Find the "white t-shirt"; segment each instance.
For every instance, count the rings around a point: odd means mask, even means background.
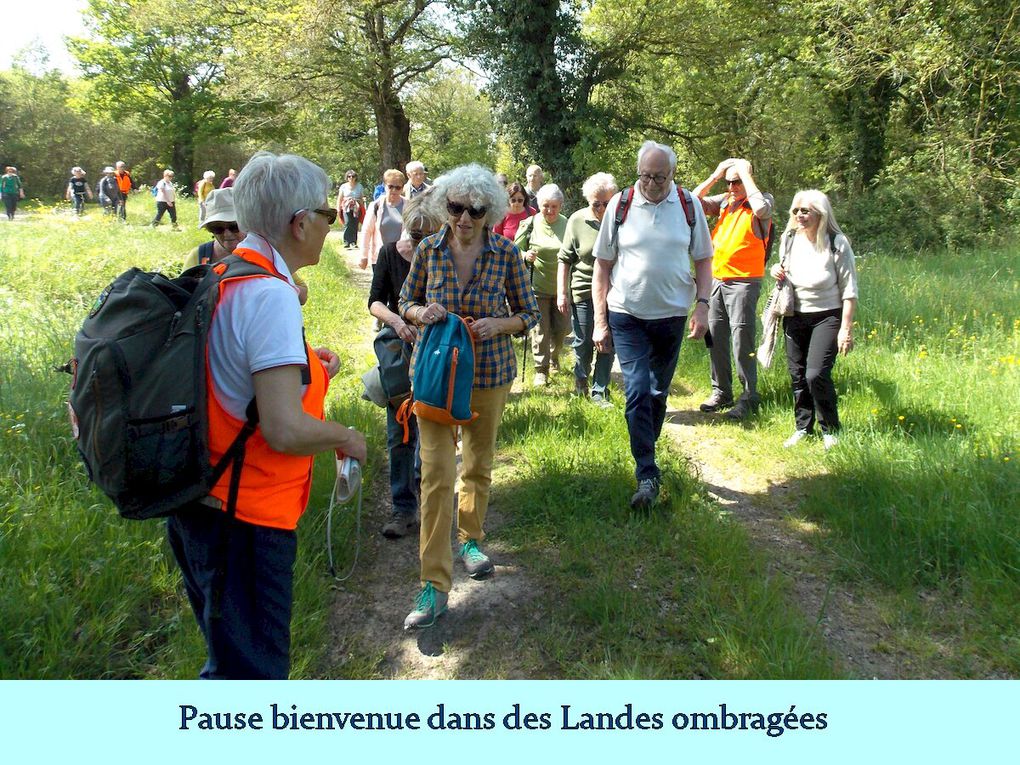
[[[713,246],[705,215],[698,201],[692,197],[694,216],[694,230],[689,227],[675,183],[666,198],[658,203],[648,202],[636,186],[626,221],[620,226],[615,249],[613,243],[615,214],[623,192],[617,194],[610,200],[604,219],[610,223],[600,227],[593,252],[598,259],[614,261],[607,303],[609,310],[630,315],[643,320],[652,320],[686,315],[697,293],[690,262],[713,257]]]
[[[826,247],[822,254],[817,251],[814,244],[804,236],[788,231],[784,236],[793,237],[792,246],[784,264],[786,273],[794,287],[796,313],[812,313],[840,309],[844,300],[857,299],[858,293],[854,254],[846,237],[840,234],[835,235],[834,247]]]
[[[274,367],[290,365],[305,366],[308,362],[303,336],[303,320],[297,291],[288,267],[280,254],[261,236],[249,233],[238,246],[255,250],[272,261],[287,282],[275,277],[246,279],[227,284],[213,318],[209,338],[209,366],[214,386],[214,395],[227,412],[238,419],[244,420],[247,406],[254,396],[253,374]]]
[[[157,202],[163,202],[169,204],[175,202],[176,192],[172,182],[162,179],[156,183],[157,194],[155,198]]]

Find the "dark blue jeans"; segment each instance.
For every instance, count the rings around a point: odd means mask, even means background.
[[[227,521],[224,512],[193,502],[167,518],[168,540],[181,570],[188,597],[206,642],[208,658],[200,674],[201,679],[288,679],[289,659],[293,572],[297,548],[296,532],[260,526],[236,520]],[[222,583],[220,616],[212,613],[217,566],[225,550],[226,564]]]
[[[592,365],[592,355],[595,351],[595,362],[591,393],[593,397],[604,398],[608,396],[608,388],[614,355],[612,351],[608,353],[596,352],[592,339],[594,326],[594,316],[593,301],[589,299],[572,304],[572,325],[574,337],[573,346],[575,357],[574,375],[576,381],[587,384]]]
[[[638,480],[660,478],[660,471],[655,461],[655,443],[660,435],[666,412],[668,392],[676,366],[686,323],[686,315],[654,320],[642,320],[624,313],[609,311],[608,318],[613,342],[623,375],[626,399],[625,415],[628,427],[632,455],[636,463],[635,474]]]
[[[386,408],[387,418],[387,444],[389,455],[389,474],[393,511],[400,514],[413,515],[417,513],[419,506],[421,464],[416,417],[412,415],[409,420],[409,429],[410,437],[407,444],[403,443],[403,426],[396,421],[396,408],[389,404]]]

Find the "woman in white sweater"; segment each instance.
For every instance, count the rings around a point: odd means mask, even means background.
[[[789,279],[794,289],[795,314],[784,318],[784,326],[788,365],[792,380],[796,429],[783,445],[788,448],[796,445],[812,432],[816,418],[822,432],[824,448],[828,449],[836,445],[840,424],[837,407],[837,393],[831,375],[837,353],[847,354],[853,347],[852,325],[858,296],[854,255],[849,241],[838,226],[828,197],[818,189],[797,192],[791,206],[789,222],[783,235],[781,263],[773,266],[770,273],[778,280]]]

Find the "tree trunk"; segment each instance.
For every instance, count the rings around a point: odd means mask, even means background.
[[[187,74],[181,74],[175,83],[172,108],[172,147],[171,166],[175,174],[175,184],[184,189],[187,194],[193,193],[195,172],[194,163],[194,138],[197,127],[193,107],[190,102],[192,93]]]
[[[373,97],[373,108],[377,129],[377,137],[380,156],[379,176],[387,169],[397,169],[403,172],[406,165],[411,159],[410,132],[410,122],[399,98],[387,82]]]

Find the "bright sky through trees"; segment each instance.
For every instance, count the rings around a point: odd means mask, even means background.
[[[80,35],[84,33],[81,11],[87,0],[33,0],[27,3],[8,3],[4,10],[3,30],[5,47],[9,54],[15,54],[30,45],[41,42],[49,57],[49,66],[67,73],[75,73],[74,63],[64,44],[64,37],[70,35]],[[8,68],[9,60],[0,64],[0,68]]]

